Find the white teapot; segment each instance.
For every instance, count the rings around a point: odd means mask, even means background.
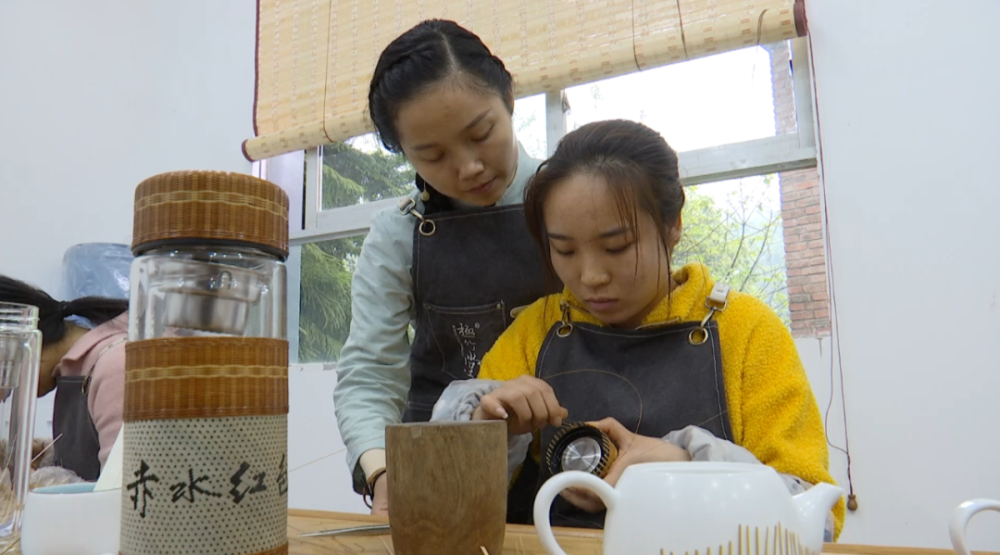
[[[604,481],[588,473],[572,471],[556,474],[539,489],[534,506],[534,522],[541,542],[550,555],[565,555],[552,533],[549,515],[552,501],[564,488],[577,487],[594,491],[607,507],[603,553],[607,555],[639,554],[658,555],[818,555],[822,550],[826,516],[844,492],[838,487],[823,482],[793,497],[775,470],[759,464],[678,462],[637,464],[627,468],[614,488]]]

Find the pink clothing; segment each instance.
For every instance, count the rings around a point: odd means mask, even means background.
[[[100,446],[99,459],[102,469],[122,426],[125,374],[125,342],[112,345],[119,340],[127,339],[128,327],[128,312],[89,331],[78,340],[54,368],[52,377],[91,375],[88,397],[88,408],[98,434]]]

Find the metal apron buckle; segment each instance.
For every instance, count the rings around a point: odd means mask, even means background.
[[[434,221],[426,218],[419,212],[415,209],[416,205],[416,201],[411,198],[400,200],[399,207],[400,212],[405,215],[412,215],[419,220],[418,231],[424,236],[432,236],[436,231],[436,225]]]

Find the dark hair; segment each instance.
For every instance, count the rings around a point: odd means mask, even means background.
[[[85,297],[66,302],[57,301],[45,292],[24,282],[0,275],[0,302],[5,302],[31,305],[39,308],[39,320],[38,327],[43,337],[43,345],[56,343],[64,337],[68,327],[66,319],[71,316],[78,316],[86,319],[96,326],[104,323],[124,313],[128,308],[128,302],[123,300],[99,297]]]
[[[369,89],[369,114],[383,144],[390,151],[397,152],[401,150],[395,119],[401,106],[428,88],[448,77],[461,73],[471,78],[469,84],[497,94],[502,98],[509,112],[513,114],[513,79],[500,59],[494,56],[478,36],[452,21],[434,19],[421,22],[392,41],[380,54]]]
[[[544,205],[553,188],[559,183],[577,174],[588,174],[603,178],[616,202],[618,213],[624,227],[631,227],[637,235],[640,210],[652,218],[666,252],[669,242],[668,231],[677,221],[685,202],[685,195],[680,181],[677,155],[660,134],[643,124],[626,120],[609,120],[587,124],[567,134],[560,142],[553,156],[541,165],[527,187],[524,205],[528,228],[541,249],[550,278],[555,276],[544,219]],[[666,262],[669,274],[669,255]]]
[[[395,119],[402,105],[430,87],[449,77],[463,75],[469,78],[464,83],[501,96],[509,112],[513,114],[513,79],[501,60],[492,54],[478,36],[453,21],[434,19],[421,22],[392,41],[381,53],[370,84],[368,99],[369,115],[381,141],[387,150],[397,153],[402,151]],[[418,188],[423,191],[431,187],[417,174],[416,179]],[[438,194],[431,197],[441,199],[443,195]]]

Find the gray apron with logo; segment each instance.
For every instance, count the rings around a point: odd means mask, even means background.
[[[426,216],[417,213],[411,204],[400,208],[418,219],[414,232],[412,273],[416,307],[416,328],[411,348],[410,367],[412,380],[403,420],[408,422],[429,421],[434,404],[451,381],[477,378],[483,357],[520,309],[541,297],[561,289],[560,283],[547,283],[542,258],[527,229],[522,204],[482,209],[446,211]]]
[[[724,309],[726,296],[723,292],[721,300],[702,322],[691,322],[628,330],[572,322],[572,308],[563,304],[563,321],[552,326],[545,339],[536,364],[536,376],[551,385],[561,405],[568,410],[568,419],[576,422],[597,421],[612,416],[626,428],[640,435],[659,438],[690,425],[696,425],[723,439],[732,440],[723,379],[723,371],[717,325],[711,318],[717,310]],[[551,516],[553,526],[603,528],[604,513],[586,513],[558,496],[553,506]],[[533,486],[534,492],[551,476],[543,463],[541,469],[531,463],[524,466],[528,471],[513,489],[522,490]],[[553,426],[541,430],[541,453],[557,431]],[[534,494],[529,505],[520,509],[519,521],[530,520]],[[537,477],[534,483],[530,483],[532,471]],[[729,288],[720,286],[727,293]]]

